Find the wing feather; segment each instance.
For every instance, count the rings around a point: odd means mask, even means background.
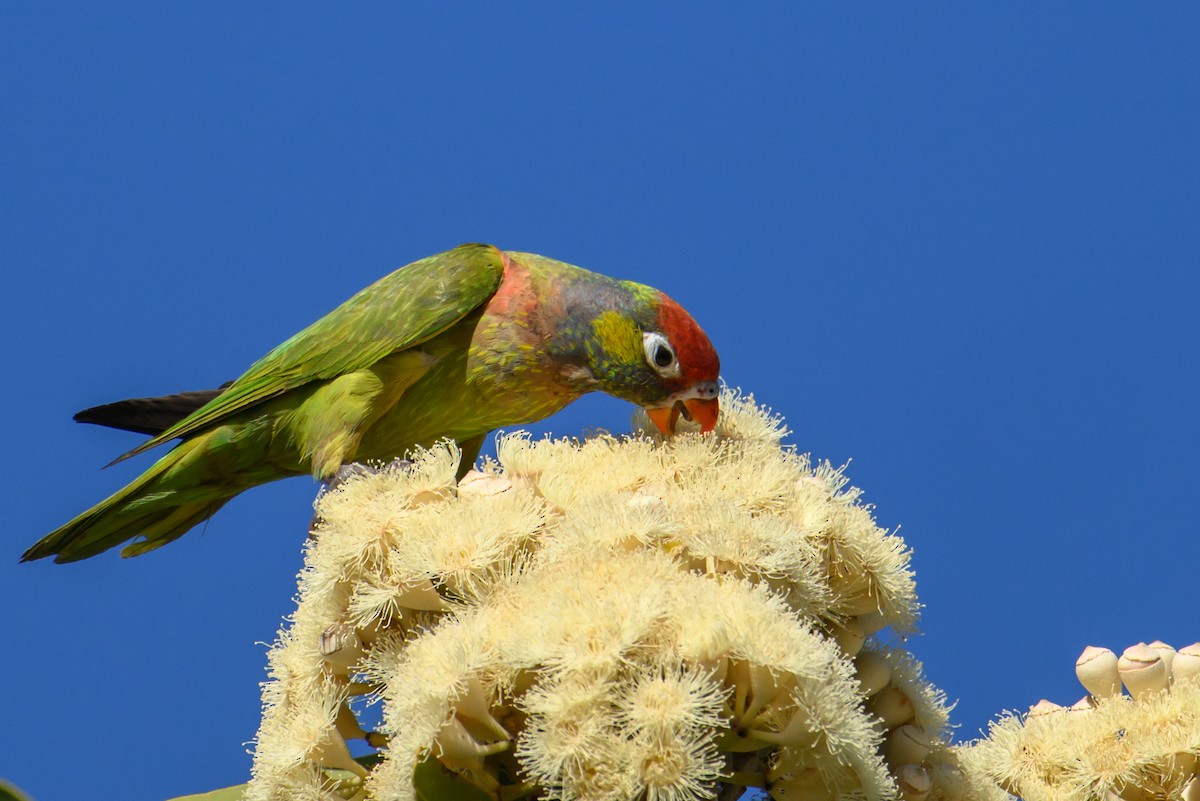
[[[504,258],[496,247],[472,243],[407,265],[365,288],[330,313],[282,343],[250,367],[221,394],[170,427],[117,459],[114,464],[172,439],[192,434],[263,402],[311,382],[325,380],[372,365],[389,354],[414,347],[446,330],[488,301],[499,287],[504,271]]]

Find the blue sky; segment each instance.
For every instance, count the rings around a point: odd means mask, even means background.
[[[146,4],[4,4],[0,11],[0,246],[7,300],[3,316],[7,473],[0,598],[6,621],[0,716],[8,725],[0,773],[43,801],[113,794],[153,801],[243,781],[257,718],[265,648],[289,610],[315,485],[301,478],[254,490],[173,546],[136,560],[107,555],[71,566],[16,563],[23,548],[144,470],[150,456],[99,471],[138,437],[71,423],[75,410],[119,398],[215,386],[376,278],[407,262],[469,240],[528,250],[664,288],[696,316],[720,350],[725,377],[787,416],[799,449],[840,464],[914,550],[925,632],[909,645],[953,700],[962,737],[974,736],[998,710],[1079,698],[1072,665],[1081,648],[1162,638],[1178,646],[1200,639],[1193,587],[1197,562],[1200,248],[1200,13],[1187,4],[516,4]],[[564,434],[628,427],[629,405],[594,396],[536,428]]]

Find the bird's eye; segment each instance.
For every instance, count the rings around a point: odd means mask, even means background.
[[[666,337],[656,332],[647,332],[643,334],[644,350],[647,362],[656,372],[665,377],[671,377],[679,375],[679,367],[676,355]]]

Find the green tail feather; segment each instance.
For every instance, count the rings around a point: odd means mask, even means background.
[[[207,443],[204,435],[181,443],[130,484],[37,542],[23,554],[21,561],[29,561],[51,556],[59,563],[81,560],[138,537],[121,552],[123,556],[139,555],[171,542],[213,515],[229,500],[245,488],[244,484],[214,486],[205,476],[196,476],[197,482],[189,486],[189,467],[198,463]]]

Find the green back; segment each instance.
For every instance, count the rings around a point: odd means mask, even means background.
[[[490,245],[470,244],[407,265],[369,286],[319,320],[282,343],[254,364],[222,394],[158,435],[120,457],[118,462],[175,438],[197,432],[263,402],[314,381],[326,380],[370,366],[390,353],[414,347],[446,330],[488,301],[499,287],[505,269],[501,251]]]

